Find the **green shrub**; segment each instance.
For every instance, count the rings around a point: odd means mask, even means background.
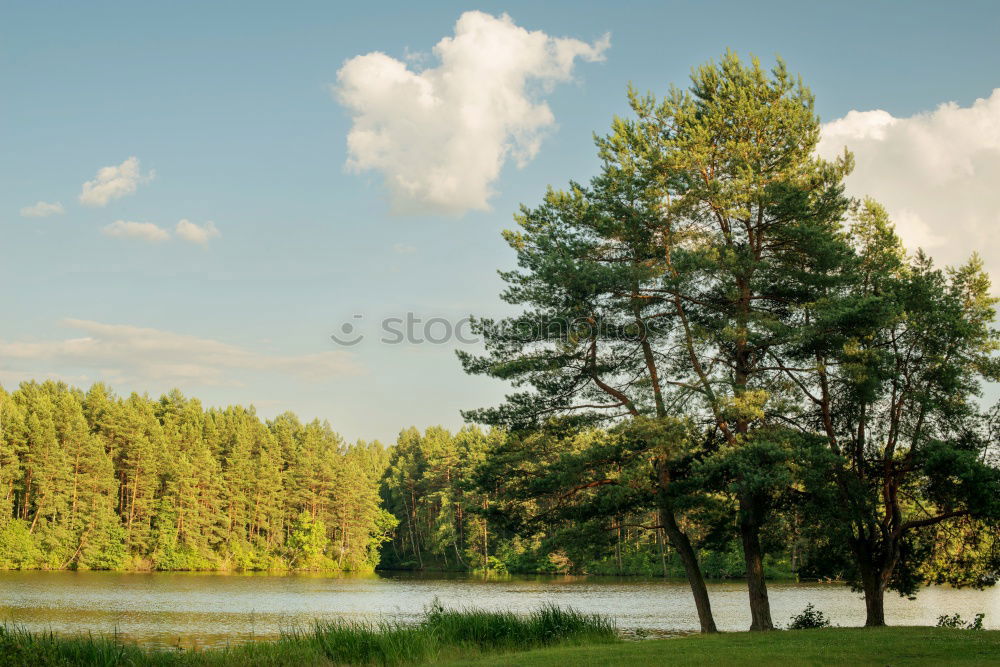
[[[299,515],[287,540],[287,545],[291,559],[295,566],[300,569],[327,569],[327,560],[324,555],[325,550],[329,542],[325,525],[323,521],[313,518],[308,512],[304,511]]]
[[[80,557],[76,566],[81,569],[112,570],[121,570],[128,560],[128,554],[126,546],[126,535],[124,527],[117,520],[109,522],[106,529],[98,532],[94,539],[88,542],[81,551]]]
[[[950,616],[946,615],[939,616],[937,622],[936,627],[943,628],[977,630],[984,630],[983,621],[986,615],[983,613],[977,613],[973,621],[966,623],[958,613],[956,613]]]
[[[823,612],[814,609],[814,607],[811,603],[806,606],[803,612],[791,618],[791,622],[788,627],[789,630],[810,629],[830,627],[831,623]]]
[[[36,567],[43,559],[42,553],[36,544],[27,522],[19,519],[11,519],[0,528],[0,569],[24,569]]]

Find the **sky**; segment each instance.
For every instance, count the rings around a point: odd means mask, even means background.
[[[504,315],[498,269],[512,269],[515,258],[500,236],[521,203],[536,204],[548,186],[588,180],[599,168],[591,136],[605,132],[615,114],[627,114],[626,86],[661,94],[672,84],[685,85],[692,68],[731,49],[772,63],[779,54],[813,91],[824,126],[820,154],[854,150],[858,167],[847,183],[852,195],[873,195],[887,206],[908,246],[924,248],[942,263],[959,263],[978,250],[994,276],[1000,275],[1000,53],[997,47],[998,2],[858,2],[455,3],[61,2],[4,2],[0,19],[0,384],[9,390],[25,379],[58,379],[83,388],[101,380],[121,394],[179,389],[209,405],[252,404],[266,418],[290,409],[305,419],[327,419],[345,438],[393,441],[401,427],[463,424],[458,411],[498,403],[509,388],[494,380],[463,375],[453,351],[477,347],[465,336],[438,343],[468,315]]]

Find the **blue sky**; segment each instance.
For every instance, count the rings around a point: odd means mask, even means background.
[[[450,345],[382,345],[376,341],[379,318],[407,313],[450,318],[500,312],[498,268],[510,268],[514,257],[499,236],[520,202],[536,203],[547,185],[587,179],[597,167],[590,135],[606,130],[614,113],[624,114],[627,83],[662,94],[670,83],[685,84],[690,69],[729,48],[770,61],[779,53],[815,92],[830,152],[848,144],[860,157],[852,189],[886,200],[908,241],[926,246],[944,261],[955,261],[977,248],[994,270],[1000,214],[1000,94],[999,4],[993,2],[721,3],[381,3],[371,7],[324,2],[258,3],[7,2],[0,21],[2,104],[0,108],[0,384],[11,389],[20,379],[58,377],[82,386],[103,379],[120,391],[161,392],[175,385],[210,404],[253,403],[267,416],[286,410],[327,419],[346,437],[391,440],[402,426],[461,423],[458,410],[497,402],[506,388],[493,381],[463,376]],[[431,50],[473,9],[551,39],[566,37],[577,56],[560,72],[539,73],[552,62],[520,63],[525,53],[491,53],[489,63],[509,60],[528,85],[509,88],[535,106],[546,103],[553,122],[531,125],[522,166],[506,158],[496,178],[478,179],[493,194],[471,208],[467,197],[449,206],[390,196],[391,166],[351,171],[346,139],[360,118],[377,126],[395,121],[406,176],[435,166],[422,141],[449,135],[449,121],[405,116],[405,88],[375,113],[368,72],[344,67],[349,60],[378,51],[398,61],[353,61],[404,70],[415,80],[428,71],[449,72]],[[119,167],[134,156],[139,166],[103,201],[80,202],[81,189],[105,167]],[[518,142],[503,130],[525,120],[512,110],[491,137],[461,139],[471,152]],[[328,338],[345,320],[357,322],[369,338],[347,350]],[[355,107],[331,91],[342,68],[357,74]],[[482,60],[464,50],[448,66],[472,72],[473,85]],[[476,175],[476,155],[457,174],[459,199]],[[460,105],[477,91],[453,88],[442,103]],[[150,240],[150,227],[112,227],[116,222],[154,224],[166,240]],[[62,213],[33,208],[39,202],[62,205]]]

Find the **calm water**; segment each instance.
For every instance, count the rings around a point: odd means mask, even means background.
[[[447,606],[472,606],[523,611],[547,602],[614,616],[621,628],[640,628],[656,631],[697,630],[696,613],[685,583],[658,580],[552,577],[516,577],[487,581],[469,576],[437,577],[388,574],[354,577],[251,575],[186,573],[0,572],[0,621],[13,622],[36,630],[51,629],[58,632],[118,633],[137,640],[162,645],[210,645],[276,636],[282,628],[306,624],[315,619],[394,617],[404,620],[415,619],[435,596]],[[1000,628],[1000,591],[977,591],[935,587],[922,591],[916,601],[887,596],[887,617],[890,624],[933,624],[939,614],[959,612],[966,619],[985,611],[987,627]],[[839,625],[859,625],[864,622],[863,601],[840,584],[803,584],[770,582],[773,617],[782,624],[811,602]],[[749,626],[745,590],[739,582],[710,584],[713,607],[720,630],[743,630]]]

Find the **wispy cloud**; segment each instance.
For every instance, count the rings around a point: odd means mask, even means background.
[[[125,238],[142,240],[148,242],[162,242],[169,238],[169,232],[151,222],[139,222],[119,220],[102,228],[102,233],[107,236],[119,238]]]
[[[856,156],[856,169],[847,181],[848,191],[855,196],[871,195],[886,205],[901,236],[911,248],[922,247],[942,263],[961,263],[974,251],[978,251],[995,278],[1000,279],[1000,115],[1000,91],[998,87],[990,96],[964,108],[952,102],[941,105],[934,111],[901,118],[882,110],[852,111],[842,118],[824,125],[818,152],[828,157],[840,153],[846,145]]]
[[[290,355],[270,354],[216,340],[156,329],[67,318],[63,325],[80,332],[82,336],[46,341],[0,341],[0,377],[9,379],[60,375],[131,384],[148,388],[159,388],[223,385],[241,385],[249,375],[290,376],[305,381],[320,381],[338,377],[362,374],[364,370],[347,351],[325,350],[307,354]]]
[[[162,242],[171,238],[171,231],[151,222],[139,222],[119,220],[102,228],[102,233],[110,237],[134,239],[150,242]],[[186,219],[182,219],[177,224],[174,230],[177,237],[187,242],[204,245],[210,240],[221,236],[221,232],[217,228],[213,222],[209,221],[202,225],[195,224]]]
[[[374,170],[382,174],[396,212],[432,211],[459,214],[472,209],[486,209],[503,164],[511,157],[522,167],[538,153],[544,131],[556,122],[549,106],[528,91],[547,92],[557,83],[570,80],[576,60],[599,61],[610,44],[608,35],[591,44],[575,39],[551,37],[544,32],[521,29],[506,13],[498,18],[476,10],[462,14],[455,26],[454,36],[442,39],[433,49],[439,65],[426,69],[411,69],[407,63],[377,51],[348,60],[338,72],[337,98],[351,113],[354,122],[347,138],[349,169],[358,172]],[[406,54],[410,62],[420,61],[411,54]]]
[[[110,200],[118,199],[135,192],[139,184],[152,180],[155,174],[152,170],[145,174],[141,173],[139,159],[133,156],[127,159],[119,165],[103,167],[98,172],[95,179],[84,183],[78,200],[84,205],[102,207],[108,204]]]
[[[221,234],[212,221],[208,221],[203,225],[200,226],[186,219],[182,219],[177,224],[175,230],[177,236],[186,241],[203,245],[207,244],[210,239],[221,236]]]
[[[411,254],[418,250],[414,246],[402,243],[393,244],[392,249],[394,253],[403,255],[406,254]]]
[[[29,206],[22,207],[19,212],[22,217],[35,218],[47,217],[53,215],[61,215],[66,211],[60,202],[50,203],[39,200],[36,204]]]

